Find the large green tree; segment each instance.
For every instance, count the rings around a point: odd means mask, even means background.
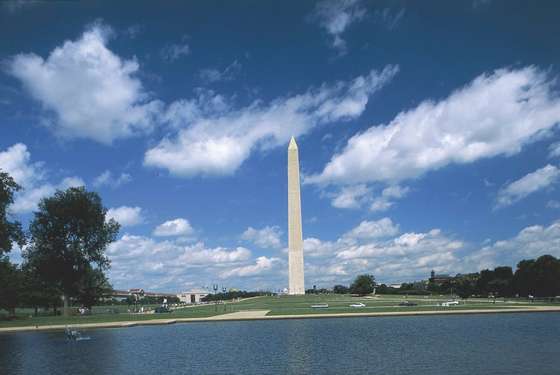
[[[23,287],[22,274],[19,268],[15,265],[10,263],[7,256],[0,256],[0,308],[8,311],[9,316],[15,316],[15,308],[21,303],[21,295]]]
[[[10,220],[8,212],[8,206],[14,202],[14,194],[22,188],[15,182],[11,176],[5,173],[0,170],[0,256],[10,251],[14,242],[23,247],[25,240],[21,225],[18,221]]]
[[[478,273],[473,273],[457,276],[454,282],[454,290],[461,298],[466,299],[468,298],[476,292],[476,286],[478,278]]]
[[[41,308],[48,309],[52,307],[55,314],[56,314],[61,302],[59,290],[54,286],[50,285],[40,278],[33,268],[28,265],[30,264],[24,264],[21,269],[23,278],[23,289],[20,296],[20,304],[26,307],[34,308],[36,317],[38,314],[38,309]]]
[[[544,255],[534,260],[523,260],[519,262],[513,280],[515,292],[523,296],[532,295],[540,297],[551,297],[560,295],[560,260],[550,255]]]
[[[80,291],[77,297],[77,301],[82,305],[90,309],[95,304],[100,301],[103,296],[108,294],[112,289],[111,285],[103,272],[99,268],[95,269],[91,267],[88,267],[80,281],[79,290]]]
[[[350,293],[354,294],[363,295],[370,294],[373,292],[375,285],[375,276],[368,274],[364,274],[356,277],[356,278],[350,287]]]
[[[56,192],[54,196],[42,199],[30,225],[30,244],[24,253],[26,266],[48,285],[60,291],[64,304],[64,313],[67,313],[68,302],[71,297],[79,297],[87,283],[84,279],[91,276],[92,269],[102,273],[109,268],[110,262],[105,253],[107,246],[115,240],[120,226],[114,219],[107,220],[106,215],[107,210],[103,207],[101,199],[97,193],[88,191],[83,187],[78,187]]]
[[[333,292],[336,294],[345,294],[349,293],[349,288],[343,285],[335,285],[333,288]]]
[[[510,296],[513,294],[512,287],[513,273],[511,267],[505,266],[497,267],[493,270],[486,269],[481,271],[476,286],[477,294],[486,296],[490,294],[497,296]]]
[[[18,267],[10,263],[8,258],[5,254],[11,251],[14,243],[22,247],[25,243],[25,239],[21,224],[17,221],[11,219],[8,210],[9,205],[13,203],[14,199],[14,194],[21,189],[11,176],[0,170],[0,309],[6,309],[10,315],[14,315],[16,305],[20,302],[19,298],[21,294],[22,282],[21,272]]]

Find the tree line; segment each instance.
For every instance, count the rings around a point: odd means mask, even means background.
[[[97,193],[88,191],[83,187],[73,187],[55,192],[53,196],[42,199],[33,215],[28,230],[24,231],[22,225],[10,215],[8,208],[14,201],[14,195],[22,189],[8,174],[0,171],[0,308],[8,311],[10,315],[14,315],[16,307],[21,306],[37,308],[53,308],[55,313],[62,303],[64,314],[68,313],[68,307],[72,301],[89,308],[112,288],[105,274],[110,266],[110,261],[105,254],[107,246],[116,239],[120,226],[114,219],[107,219],[107,210],[102,204],[101,199]],[[23,261],[21,265],[12,264],[7,256],[15,244],[21,248]]]
[[[270,292],[256,291],[245,291],[239,290],[241,291],[229,291],[222,293],[209,294],[201,299],[203,302],[224,301],[231,300],[239,298],[247,298],[266,295],[270,295]]]
[[[460,274],[443,283],[428,282],[428,290],[440,293],[455,293],[464,299],[472,296],[517,297],[538,297],[543,298],[560,296],[560,259],[550,255],[543,255],[535,259],[527,259],[519,262],[514,273],[511,267],[504,266],[497,267],[492,270],[486,269],[476,273]]]
[[[363,295],[373,293],[374,288],[377,294],[401,294],[412,295],[445,294],[456,294],[462,298],[477,297],[531,297],[548,298],[560,296],[560,259],[550,255],[543,255],[535,259],[528,259],[518,262],[515,273],[510,266],[500,266],[493,269],[486,269],[479,272],[464,274],[459,274],[454,277],[446,277],[442,282],[435,277],[419,282],[401,284],[399,288],[392,287],[385,284],[376,284],[374,275],[359,275],[350,286],[340,285],[335,285],[332,290],[322,289],[313,289],[306,292],[311,293],[319,293],[352,294]]]

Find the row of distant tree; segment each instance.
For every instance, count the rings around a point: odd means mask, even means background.
[[[8,213],[8,206],[13,203],[15,193],[22,188],[10,176],[0,170],[0,308],[13,314],[17,306],[34,307],[36,312],[39,307],[57,309],[62,299],[65,314],[71,300],[88,308],[98,301],[111,287],[105,274],[111,263],[105,254],[106,247],[116,239],[120,226],[115,220],[106,218],[107,209],[102,205],[101,199],[97,193],[88,191],[81,187],[58,191],[52,196],[41,200],[27,230]],[[15,244],[22,248],[23,261],[21,265],[12,264],[7,255]]]
[[[247,298],[265,295],[270,295],[270,292],[256,291],[228,291],[224,293],[209,294],[201,299],[204,302],[221,301],[225,301],[240,298]]]
[[[365,295],[373,293],[376,286],[375,277],[370,274],[365,274],[361,275],[358,275],[350,286],[339,285],[335,285],[333,289],[321,288],[316,288],[315,286],[311,289],[307,289],[305,293],[308,294],[327,294],[331,293],[340,294],[348,294]]]
[[[320,291],[331,292],[337,294],[348,294],[365,295],[373,293],[373,292],[377,285],[374,276],[370,274],[363,274],[357,276],[350,286],[341,285],[339,284],[334,286],[332,290],[322,290]]]
[[[168,304],[180,304],[180,299],[176,296],[144,296],[137,299],[132,295],[128,296],[125,298],[108,298],[105,292],[102,299],[95,301],[96,305],[104,306],[109,305],[124,305],[128,306],[137,305],[141,306],[144,305],[161,305],[165,302]]]
[[[350,286],[335,285],[332,290],[324,289],[316,289],[308,290],[307,293],[319,293],[354,294],[363,295],[372,293],[375,288],[377,294],[391,294],[424,295],[436,293],[441,294],[456,294],[463,298],[474,296],[485,297],[491,296],[498,297],[514,297],[518,296],[525,297],[531,296],[536,297],[553,297],[560,296],[560,260],[550,255],[543,255],[536,259],[523,260],[518,263],[515,273],[509,266],[496,267],[492,270],[486,269],[479,272],[466,274],[459,274],[454,277],[448,277],[441,281],[436,278],[414,283],[404,283],[398,288],[391,287],[384,284],[376,284],[374,275],[359,275]]]
[[[441,293],[455,293],[464,298],[471,296],[490,296],[511,297],[516,296],[553,297],[560,296],[560,260],[550,255],[544,255],[534,259],[523,260],[518,263],[515,272],[508,266],[497,267],[492,270],[487,269],[476,273],[458,275],[442,283],[429,282],[428,290]]]

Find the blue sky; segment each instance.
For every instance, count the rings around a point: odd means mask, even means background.
[[[554,37],[560,33],[556,2],[479,1],[449,2],[393,2],[346,0],[311,2],[169,2],[157,8],[149,2],[121,2],[117,5],[89,2],[2,2],[0,10],[0,168],[9,172],[24,187],[10,211],[27,224],[38,201],[60,188],[81,185],[99,192],[111,216],[123,224],[118,241],[107,249],[113,265],[109,274],[114,287],[174,291],[205,287],[214,283],[245,289],[280,289],[287,286],[287,211],[286,150],[290,136],[296,136],[300,151],[307,287],[348,283],[357,273],[373,273],[381,283],[425,279],[431,269],[447,273],[469,272],[504,264],[514,266],[519,260],[547,253],[560,257],[559,137],[560,107],[560,50]],[[20,250],[13,251],[12,260],[20,261]]]

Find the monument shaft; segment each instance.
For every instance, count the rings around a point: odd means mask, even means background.
[[[301,208],[300,187],[299,164],[298,148],[294,138],[292,136],[288,149],[288,216],[289,238],[289,295],[305,295],[304,282],[303,240],[302,235]]]

